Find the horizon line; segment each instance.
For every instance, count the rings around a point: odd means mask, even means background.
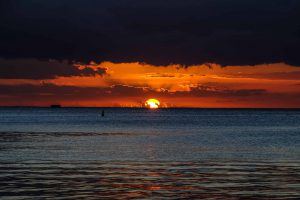
[[[281,110],[285,110],[283,109],[290,110],[300,110],[300,107],[177,107],[173,106],[175,107],[162,107],[158,108],[158,110],[161,109],[263,109],[274,110],[274,109]],[[120,106],[61,106],[60,108],[56,108],[57,109],[70,108],[122,108],[141,109],[150,109],[146,107],[138,107]],[[10,106],[0,105],[0,108],[51,108],[51,107],[51,105],[47,106],[29,106],[31,105],[25,106],[17,106],[19,105],[14,106]],[[56,109],[54,108],[52,108],[52,109]]]

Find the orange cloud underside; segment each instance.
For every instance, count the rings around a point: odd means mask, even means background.
[[[140,87],[149,87],[158,90],[168,90],[172,92],[179,91],[188,91],[193,87],[200,84],[217,83],[225,87],[229,87],[233,89],[256,89],[254,88],[266,89],[277,92],[280,91],[285,92],[299,90],[297,83],[300,83],[300,68],[279,64],[255,66],[243,66],[221,67],[217,65],[210,65],[192,66],[185,68],[177,65],[161,66],[155,66],[137,63],[125,63],[117,64],[109,62],[105,62],[93,67],[107,67],[107,74],[102,77],[60,77],[56,79],[47,81],[59,85],[65,85],[80,86],[84,87],[93,86],[105,87],[118,84]],[[296,78],[292,75],[299,73]]]
[[[300,92],[300,68],[286,65],[282,63],[266,65],[252,66],[231,66],[223,67],[214,64],[184,67],[176,65],[162,66],[155,66],[138,63],[120,63],[104,62],[99,64],[91,63],[88,67],[99,68],[107,68],[106,74],[102,76],[76,77],[58,77],[54,79],[38,81],[36,80],[0,80],[0,84],[12,85],[23,84],[30,84],[34,85],[47,84],[54,84],[58,86],[65,86],[88,87],[111,88],[117,85],[121,85],[135,88],[139,88],[145,91],[144,95],[132,96],[124,92],[107,100],[105,97],[100,97],[96,95],[92,98],[84,100],[60,100],[60,103],[72,106],[140,106],[145,99],[153,97],[159,99],[163,105],[168,106],[207,107],[300,107],[300,100],[296,98]],[[217,95],[220,91],[246,91],[248,90],[260,90],[266,92],[262,94],[236,95]],[[189,96],[188,93],[200,87],[204,87],[209,94],[194,96]],[[154,91],[156,96],[150,96]],[[33,102],[33,104],[39,104],[39,102]],[[153,91],[149,94],[147,91]],[[86,66],[78,66],[82,68]],[[44,104],[51,102],[43,102]]]

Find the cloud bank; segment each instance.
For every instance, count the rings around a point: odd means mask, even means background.
[[[54,60],[52,61],[42,61],[34,59],[19,59],[9,60],[0,58],[0,79],[41,79],[39,80],[46,79],[52,79],[61,76],[65,77],[78,76],[89,76],[102,75],[106,72],[106,68],[101,68],[93,69],[90,67],[81,68],[71,63],[65,61],[63,62],[59,62]]]
[[[106,61],[117,62],[144,62],[156,65],[167,65],[171,63],[186,65],[209,63],[216,63],[223,66],[230,65],[251,65],[282,62],[296,66],[300,66],[300,58],[298,54],[300,43],[300,0],[262,0],[258,1],[250,0],[156,0],[104,0],[98,1],[88,0],[54,0],[50,1],[30,0],[23,1],[9,0],[3,0],[0,7],[0,57],[11,58],[27,58],[67,60],[83,62],[87,63],[92,60],[98,62]]]

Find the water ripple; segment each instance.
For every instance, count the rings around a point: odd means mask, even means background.
[[[118,162],[85,162],[72,162],[68,161],[62,162],[48,162],[1,163],[0,170],[0,178],[1,182],[0,193],[3,199],[24,199],[28,198],[59,199],[147,199],[248,199],[296,199],[300,197],[300,165],[294,163],[282,162],[255,163],[241,162],[146,162],[120,161]]]

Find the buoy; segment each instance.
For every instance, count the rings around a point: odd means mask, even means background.
[[[104,117],[104,110],[102,110],[102,112],[101,116]]]

